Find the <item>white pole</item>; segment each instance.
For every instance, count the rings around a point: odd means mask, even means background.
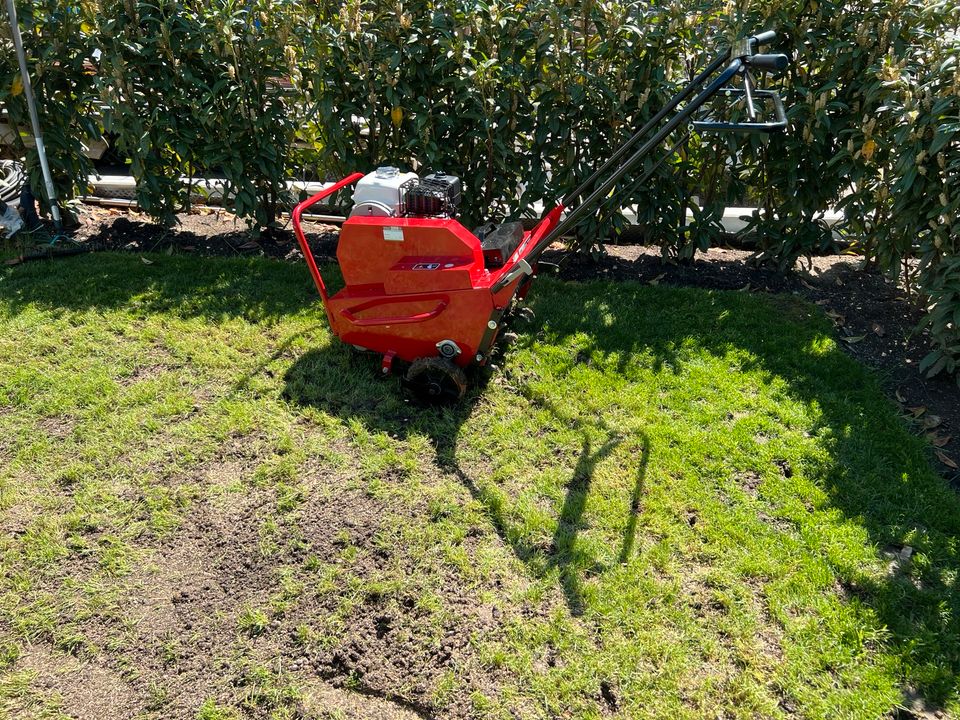
[[[7,0],[7,10],[11,25],[12,36],[19,63],[25,97],[27,103],[47,196],[57,230],[61,228],[61,220],[60,211],[56,201],[56,192],[48,163],[32,87],[27,65],[25,53],[16,13],[15,0]]]

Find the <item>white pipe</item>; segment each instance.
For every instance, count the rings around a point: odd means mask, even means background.
[[[139,205],[137,201],[125,198],[115,198],[95,196],[81,196],[79,199],[86,204],[107,207],[111,207],[124,208],[132,210],[139,210]],[[306,213],[302,215],[302,219],[307,222],[334,224],[343,224],[347,218],[342,216],[317,214],[308,214]],[[289,212],[283,211],[279,213],[279,217],[284,218],[288,218],[292,216]]]
[[[95,197],[88,196],[81,198],[86,202],[96,204],[98,198],[120,207],[138,207],[135,201],[136,191],[136,181],[133,177],[113,175],[95,176],[91,175],[88,179],[95,192]],[[756,209],[752,207],[741,207],[731,206],[725,208],[720,221],[725,232],[738,235],[747,225],[747,221],[742,218],[752,216]],[[224,180],[216,178],[193,178],[193,185],[205,188],[207,204],[223,200]],[[309,195],[316,194],[332,184],[328,182],[287,181],[287,188],[294,192],[302,191]],[[823,221],[828,227],[833,228],[842,222],[844,218],[843,212],[834,208],[829,208],[816,214],[816,218]],[[305,215],[303,219],[318,222],[337,224],[344,222],[345,218],[333,215]],[[620,209],[629,225],[637,225],[638,219],[636,206],[628,206]],[[544,209],[543,203],[539,202],[533,206],[534,216],[542,216]],[[686,212],[688,221],[693,219],[693,211],[688,208]],[[191,180],[184,176],[181,180],[185,185]],[[117,202],[122,199],[126,202],[122,205]],[[280,213],[285,217],[290,213]],[[840,238],[835,229],[835,237]]]
[[[58,231],[62,226],[60,212],[57,201],[55,188],[48,163],[33,92],[16,12],[15,0],[7,0],[6,4],[11,26],[11,32],[17,55],[27,104],[47,195],[54,221]]]

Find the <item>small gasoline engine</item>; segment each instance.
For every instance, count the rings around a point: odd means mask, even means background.
[[[397,360],[409,363],[404,382],[417,396],[434,403],[460,400],[467,386],[465,367],[486,364],[511,306],[526,297],[541,253],[610,196],[617,183],[686,122],[703,131],[771,132],[786,127],[784,108],[776,92],[755,88],[751,70],[776,71],[786,68],[787,56],[754,54],[755,49],[777,37],[770,31],[742,41],[724,51],[579,186],[555,205],[529,231],[519,222],[489,223],[471,232],[457,220],[462,194],[461,179],[438,171],[420,177],[391,167],[351,175],[296,206],[292,215],[295,232],[335,334],[346,343],[382,354],[382,373],[391,373]],[[342,227],[336,253],[346,286],[334,295],[328,293],[301,227],[301,214],[311,206],[354,184],[352,211]],[[739,108],[744,117],[719,120],[695,114],[718,93]],[[758,119],[759,100],[770,100],[776,117],[767,123]],[[685,127],[665,157],[671,156],[690,134]],[[639,148],[635,146],[673,111],[674,115]],[[653,163],[636,182],[637,186],[651,177],[659,163]],[[743,78],[741,87],[727,86],[736,77]]]

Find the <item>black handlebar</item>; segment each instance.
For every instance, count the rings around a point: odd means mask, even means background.
[[[777,31],[769,30],[751,37],[750,40],[751,45],[757,48],[763,45],[769,44],[777,39]]]
[[[789,58],[783,54],[756,54],[745,59],[749,66],[762,70],[777,72],[784,70],[789,65]]]
[[[785,128],[787,121],[782,102],[774,91],[753,89],[750,73],[744,71],[750,67],[766,70],[783,70],[790,60],[783,54],[753,55],[754,50],[777,39],[776,31],[766,31],[739,42],[723,51],[698,75],[685,86],[579,186],[564,197],[560,205],[568,209],[567,215],[506,271],[492,286],[493,293],[499,292],[524,272],[529,274],[542,253],[551,243],[573,227],[585,213],[603,202],[621,179],[652,151],[656,149],[682,124],[690,122],[698,129],[752,132],[768,132]],[[741,122],[721,122],[708,119],[693,122],[693,115],[711,98],[719,92],[732,96],[742,95],[746,98],[749,118]],[[753,104],[754,97],[769,98],[774,104],[776,119],[772,122],[758,122]],[[636,145],[655,127],[672,113],[676,113],[663,127],[637,149]],[[742,74],[744,79],[744,88],[727,88],[727,82]],[[660,163],[653,163],[636,183],[645,183]],[[668,153],[669,158],[686,139],[685,133]],[[589,189],[589,195],[582,199]]]

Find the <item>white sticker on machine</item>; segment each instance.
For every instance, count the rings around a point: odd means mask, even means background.
[[[404,240],[402,227],[386,226],[383,229],[383,239],[387,241],[402,241]]]

